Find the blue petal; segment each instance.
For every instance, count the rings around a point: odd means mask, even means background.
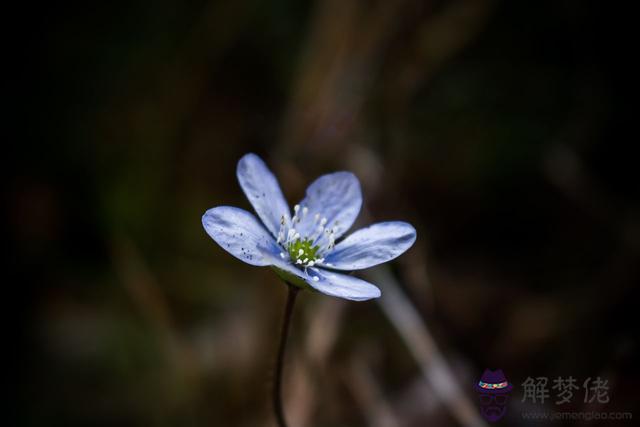
[[[411,225],[405,222],[392,221],[377,223],[362,229],[358,230],[336,245],[333,251],[327,254],[322,265],[331,264],[329,268],[341,270],[358,270],[374,266],[391,260],[399,256],[412,246],[416,238],[416,231]]]
[[[237,167],[237,178],[246,196],[254,208],[259,217],[273,236],[277,237],[280,227],[280,223],[282,215],[290,223],[290,216],[289,207],[284,197],[276,178],[263,161],[256,154],[250,153],[242,157],[239,161]]]
[[[312,276],[320,277],[318,281],[311,280],[307,280],[308,284],[319,292],[332,296],[357,301],[362,301],[380,297],[381,295],[380,289],[370,283],[355,277],[339,273],[318,269],[313,269]]]
[[[381,293],[377,287],[361,279],[343,274],[317,268],[307,268],[306,271],[298,268],[285,259],[274,259],[272,265],[286,273],[284,279],[294,284],[302,286],[306,283],[309,287],[327,295],[357,301],[362,301],[380,297]],[[281,272],[279,274],[283,276]]]
[[[314,222],[315,215],[319,214],[320,219],[327,218],[326,228],[334,228],[334,235],[336,239],[349,229],[355,221],[360,211],[362,203],[362,196],[360,184],[356,176],[349,172],[337,172],[330,174],[324,175],[315,180],[307,189],[305,199],[300,202],[300,207],[308,207],[308,213],[296,227],[302,236],[307,236],[313,233],[318,224]]]
[[[220,206],[208,210],[202,217],[203,226],[210,237],[224,249],[237,258],[249,264],[257,266],[270,266],[275,255],[279,253],[279,247],[273,238],[254,215],[242,209],[226,206]]]

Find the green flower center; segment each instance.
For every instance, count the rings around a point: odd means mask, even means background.
[[[299,260],[301,261],[301,263],[307,264],[311,261],[315,261],[317,258],[317,253],[320,248],[318,245],[313,246],[313,240],[307,238],[301,239],[299,238],[289,244],[288,249],[289,254],[291,259],[295,262]]]

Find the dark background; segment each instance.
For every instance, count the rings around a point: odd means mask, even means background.
[[[250,267],[228,255],[206,236],[199,219],[205,210],[221,203],[250,209],[235,179],[236,161],[248,151],[261,155],[275,172],[291,205],[301,198],[307,184],[320,174],[343,169],[353,170],[362,182],[368,218],[357,223],[389,219],[409,220],[418,230],[417,245],[390,266],[393,276],[427,326],[427,337],[438,345],[430,353],[445,360],[465,400],[477,405],[473,387],[485,367],[502,368],[515,388],[504,425],[531,425],[520,415],[526,410],[565,411],[552,402],[523,404],[521,383],[529,376],[608,379],[610,403],[586,406],[578,390],[571,411],[638,411],[637,293],[640,238],[638,160],[628,149],[637,141],[631,87],[637,76],[629,65],[635,55],[628,10],[605,2],[559,1],[280,1],[190,2],[168,1],[27,5],[9,42],[19,46],[15,61],[26,65],[19,79],[8,83],[19,96],[12,108],[27,120],[11,147],[6,204],[11,266],[19,278],[4,285],[10,327],[19,331],[9,373],[17,379],[18,404],[9,411],[16,425],[273,426],[269,405],[273,357],[286,289],[269,270]],[[376,302],[351,303],[304,292],[297,307],[287,374],[287,409],[293,426],[394,426],[461,425],[457,407],[444,403],[439,388],[423,376],[425,367],[410,352],[411,345]],[[613,421],[561,421],[553,425],[615,425]]]

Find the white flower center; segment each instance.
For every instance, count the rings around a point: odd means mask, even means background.
[[[337,221],[331,229],[327,227],[327,218],[322,217],[317,212],[313,217],[313,223],[312,227],[305,226],[305,229],[312,229],[303,235],[295,227],[309,216],[309,209],[305,206],[301,209],[300,205],[294,205],[294,215],[291,220],[291,224],[288,224],[285,215],[281,215],[280,228],[277,239],[277,243],[287,250],[285,252],[281,252],[280,256],[285,260],[287,253],[293,263],[305,269],[324,262],[324,255],[330,252],[335,246],[335,228],[337,225]],[[332,266],[328,262],[323,265]]]

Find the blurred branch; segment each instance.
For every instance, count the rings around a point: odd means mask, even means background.
[[[543,170],[548,181],[552,184],[566,197],[574,202],[582,209],[588,211],[591,215],[604,223],[609,224],[621,242],[632,255],[637,256],[640,252],[640,223],[637,209],[620,210],[618,201],[601,188],[600,184],[589,171],[578,152],[565,144],[556,144],[548,152],[544,160]]]
[[[491,14],[495,2],[491,0],[459,0],[451,2],[441,11],[425,21],[404,52],[404,60],[398,61],[398,65],[392,66],[385,79],[385,103],[391,124],[389,127],[392,131],[393,143],[392,147],[395,159],[403,159],[411,156],[408,152],[407,123],[412,98],[417,91],[428,84],[431,80],[447,63],[464,49],[478,34],[484,27]]]
[[[114,269],[118,273],[126,291],[145,319],[160,337],[171,366],[177,375],[175,379],[180,382],[184,381],[189,385],[194,385],[193,381],[197,380],[197,365],[188,345],[182,341],[175,327],[166,299],[156,283],[155,279],[143,260],[142,255],[133,242],[129,238],[121,236],[113,241],[112,248],[112,255],[114,262]]]
[[[490,15],[494,2],[493,0],[458,0],[449,3],[443,10],[426,20],[421,26],[406,49],[404,61],[400,61],[390,74],[389,94],[393,97],[404,98],[414,93],[419,85],[424,84],[433,76],[450,60],[472,41],[483,28]]]
[[[366,363],[367,357],[362,354],[357,354],[352,357],[347,374],[347,378],[346,384],[353,394],[359,404],[371,427],[400,427],[400,422],[394,413],[390,403],[385,398],[381,386]]]
[[[341,300],[330,298],[322,298],[308,312],[309,323],[307,331],[304,335],[306,338],[302,350],[304,357],[300,358],[294,363],[287,388],[292,391],[287,395],[288,403],[289,417],[294,425],[298,427],[313,425],[311,420],[318,401],[315,394],[318,387],[314,386],[314,382],[318,381],[326,370],[327,361],[336,343],[343,321],[346,303]]]
[[[399,284],[385,265],[366,271],[365,277],[382,288],[383,296],[377,300],[381,306],[384,312],[400,334],[419,365],[426,380],[434,390],[435,394],[443,403],[452,415],[461,425],[471,427],[487,426],[485,422],[479,417],[477,409],[466,397],[460,388],[456,379],[433,339],[428,329],[417,311],[402,291]]]
[[[379,70],[381,55],[406,12],[406,1],[377,2],[373,8],[368,2],[331,0],[317,3],[317,10],[304,54],[298,79],[295,85],[288,113],[284,121],[283,133],[277,157],[284,158],[291,154],[293,147],[298,147],[298,155],[312,149],[315,154],[331,155],[331,151],[340,148],[340,143],[356,123],[366,96]]]

